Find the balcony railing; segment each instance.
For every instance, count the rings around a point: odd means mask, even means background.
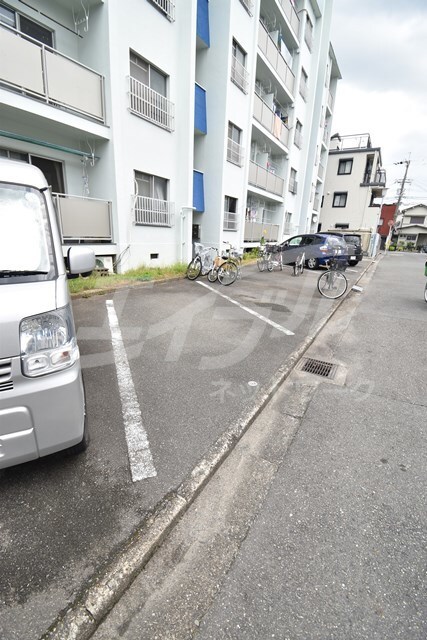
[[[298,184],[295,178],[290,178],[289,181],[288,189],[290,193],[295,194],[297,194]]]
[[[252,161],[251,160],[249,170],[249,183],[256,187],[260,188],[280,196],[284,195],[283,194],[284,182],[283,178],[280,177],[264,168]]]
[[[278,0],[278,1],[284,12],[293,30],[298,37],[299,34],[300,24],[300,20],[295,9],[290,0]]]
[[[234,212],[230,212],[226,211],[225,210],[224,215],[223,230],[230,231],[237,231],[238,229],[238,214]]]
[[[254,118],[259,122],[273,135],[286,146],[288,146],[289,136],[289,130],[280,117],[275,114],[259,96],[255,92],[254,103]]]
[[[318,175],[319,178],[323,180],[325,173],[325,166],[321,164],[319,164]]]
[[[266,242],[276,242],[279,238],[279,225],[270,223],[251,221],[245,221],[244,236],[244,242],[259,242],[263,236]]]
[[[171,22],[175,20],[175,4],[174,0],[151,0],[166,16]]]
[[[385,186],[386,182],[386,170],[377,170],[375,174],[372,177],[370,172],[365,173],[363,180],[363,185],[378,185]]]
[[[168,201],[141,196],[134,196],[135,203],[134,206],[134,220],[136,225],[145,225],[165,227],[172,227],[174,220],[173,203]]]
[[[248,79],[249,75],[245,67],[239,62],[235,56],[232,56],[231,71],[231,79],[246,95],[248,92]]]
[[[261,21],[259,27],[258,44],[259,48],[273,67],[281,79],[292,96],[293,96],[295,76],[286,62],[273,39],[270,36],[266,28]]]
[[[56,208],[61,235],[63,243],[76,241],[81,242],[112,242],[111,202],[92,198],[88,198],[64,194],[54,193],[53,197]]]
[[[332,92],[328,92],[327,104],[329,108],[329,109],[332,113],[333,107],[333,97],[331,93]]]
[[[156,92],[146,85],[132,77],[129,77],[129,85],[130,111],[143,118],[169,131],[173,131],[174,127],[174,104],[162,95]]]
[[[17,92],[42,100],[48,104],[65,109],[96,120],[105,123],[104,89],[104,77],[76,61],[12,28],[1,25],[0,30],[0,49],[2,53],[0,60],[0,83]]]
[[[227,160],[241,167],[243,164],[243,151],[242,146],[228,137],[227,146]]]
[[[319,212],[320,208],[320,197],[316,196],[314,199],[313,210],[317,212]]]
[[[303,141],[303,137],[302,133],[298,130],[295,130],[294,139],[294,143],[300,150],[302,147]]]
[[[253,16],[253,12],[254,6],[253,0],[240,0],[241,3],[245,8],[250,16]]]

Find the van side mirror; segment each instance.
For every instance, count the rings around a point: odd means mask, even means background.
[[[84,274],[90,274],[95,268],[95,255],[92,249],[85,247],[75,246],[69,248],[67,253],[68,267],[69,273],[73,275]]]

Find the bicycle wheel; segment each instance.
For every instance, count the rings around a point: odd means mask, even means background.
[[[220,266],[218,270],[218,281],[225,286],[231,285],[237,279],[238,270],[235,264],[227,261]]]
[[[270,272],[272,272],[274,267],[274,261],[271,255],[269,255],[267,262],[267,270]]]
[[[330,299],[336,299],[342,296],[346,292],[348,284],[347,280],[344,274],[338,271],[325,271],[319,278],[317,284],[318,289],[321,295]]]
[[[260,272],[264,271],[266,264],[265,266],[265,261],[264,257],[259,257],[257,260],[257,265]]]
[[[202,266],[201,261],[199,257],[196,257],[188,264],[186,274],[187,278],[191,280],[195,280],[200,274],[202,269]]]
[[[218,269],[214,267],[207,273],[207,278],[209,282],[213,283],[214,282],[218,279]]]

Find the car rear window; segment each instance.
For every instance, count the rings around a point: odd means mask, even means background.
[[[353,244],[358,245],[361,243],[361,240],[359,236],[355,235],[345,235],[344,237],[346,242]]]

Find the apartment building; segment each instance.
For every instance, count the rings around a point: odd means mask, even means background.
[[[321,230],[341,229],[360,230],[376,233],[379,224],[382,200],[386,190],[386,173],[382,166],[380,147],[372,147],[370,134],[362,134],[343,136],[337,134],[332,136],[327,167],[324,196],[320,218]]]
[[[168,264],[191,259],[194,240],[220,247],[224,241],[244,249],[258,244],[262,236],[269,240],[280,240],[291,233],[314,230],[317,226],[324,183],[334,98],[340,73],[329,39],[332,5],[331,0],[180,0],[61,0],[0,0],[0,155],[36,164],[45,172],[55,197],[65,253],[71,244],[82,243],[92,246],[101,262],[120,271],[144,264]]]

